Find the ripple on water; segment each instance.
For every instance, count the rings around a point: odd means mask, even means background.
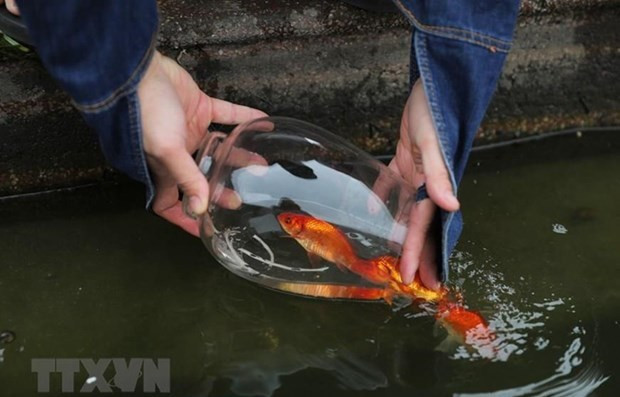
[[[523,371],[523,362],[544,363],[549,368],[535,381],[524,381],[522,385],[489,392],[457,394],[463,396],[484,396],[488,395],[507,396],[535,395],[546,396],[587,396],[609,379],[601,370],[596,354],[596,343],[595,332],[591,332],[583,325],[581,320],[588,309],[579,310],[578,305],[572,303],[572,297],[560,296],[548,287],[542,292],[522,277],[512,278],[497,270],[499,267],[490,260],[482,263],[474,262],[467,253],[457,252],[453,259],[453,276],[459,289],[475,310],[479,304],[482,313],[486,316],[496,336],[492,343],[494,353],[488,366],[495,366],[494,370],[501,370],[501,363],[518,365],[522,369],[516,372],[512,365],[505,365],[505,370],[512,371],[516,382],[520,375],[530,375],[534,372],[541,373],[539,365],[529,371]],[[490,358],[480,348],[459,346],[450,355],[450,359],[472,361]]]

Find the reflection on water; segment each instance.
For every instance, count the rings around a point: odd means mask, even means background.
[[[371,362],[361,359],[349,351],[329,348],[322,352],[311,354],[304,353],[291,346],[283,346],[277,350],[277,355],[270,351],[255,351],[247,352],[236,360],[228,363],[218,372],[223,377],[232,379],[231,391],[236,394],[244,396],[271,396],[281,385],[280,376],[290,375],[311,368],[325,371],[335,378],[341,387],[354,391],[371,390],[387,386],[388,381],[384,373]]]
[[[618,290],[620,251],[617,228],[620,220],[620,163],[619,136],[585,136],[577,142],[566,139],[535,143],[536,150],[526,146],[476,154],[461,191],[466,223],[465,233],[452,260],[452,284],[462,292],[467,307],[481,311],[496,333],[489,352],[452,343],[443,328],[436,327],[435,320],[415,305],[396,309],[381,303],[331,302],[293,297],[256,286],[222,268],[209,257],[201,243],[142,211],[140,202],[126,203],[127,197],[140,197],[140,193],[84,191],[0,204],[0,302],[0,330],[11,330],[16,336],[12,343],[0,345],[0,394],[21,397],[36,394],[36,378],[29,367],[31,358],[165,357],[171,360],[173,396],[284,396],[325,395],[354,396],[469,395],[615,396],[620,387],[617,334],[620,329],[620,294]],[[51,388],[60,391],[60,377],[52,378]],[[87,377],[83,372],[74,379],[79,386]],[[554,232],[554,225],[562,225],[567,233]]]
[[[460,393],[454,394],[460,396],[527,396],[531,395],[544,396],[588,396],[601,386],[610,377],[602,375],[599,368],[593,362],[588,362],[582,366],[583,361],[579,354],[583,354],[585,350],[581,343],[580,339],[576,337],[573,342],[559,359],[559,365],[554,374],[539,381],[522,386],[506,389],[498,390],[488,393]]]

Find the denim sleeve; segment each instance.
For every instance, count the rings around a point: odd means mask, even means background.
[[[96,130],[103,152],[111,165],[147,186],[147,207],[151,201],[154,194],[154,188],[149,174],[143,149],[137,86],[153,55],[158,23],[157,6],[155,0],[52,0],[39,1],[29,0],[18,3],[23,20],[27,26],[37,52],[47,70],[72,98],[75,105],[90,126]]]
[[[437,134],[442,155],[449,171],[453,190],[457,192],[476,133],[481,123],[498,81],[507,54],[510,48],[519,7],[519,0],[393,0],[413,25],[411,52],[411,84],[420,77],[428,99],[430,111]],[[450,213],[440,210],[441,223],[440,270],[442,280],[447,281],[450,255],[460,236],[463,225],[461,212]]]

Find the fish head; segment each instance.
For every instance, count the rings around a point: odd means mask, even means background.
[[[298,237],[303,230],[305,224],[310,217],[306,215],[298,214],[290,212],[283,212],[276,216],[280,225],[285,232],[293,237]]]

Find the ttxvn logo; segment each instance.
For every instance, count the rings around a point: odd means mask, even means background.
[[[170,359],[159,358],[155,360],[146,358],[132,358],[128,360],[124,358],[102,358],[98,360],[86,358],[39,358],[31,360],[31,371],[37,374],[37,392],[50,392],[50,377],[60,374],[61,392],[75,392],[75,375],[86,373],[87,377],[85,382],[81,386],[78,391],[82,393],[97,391],[107,393],[113,392],[115,387],[119,392],[133,392],[140,391],[148,393],[170,393]],[[106,372],[110,374],[112,367],[114,371],[114,376],[105,377]],[[141,390],[137,383],[142,376]]]

